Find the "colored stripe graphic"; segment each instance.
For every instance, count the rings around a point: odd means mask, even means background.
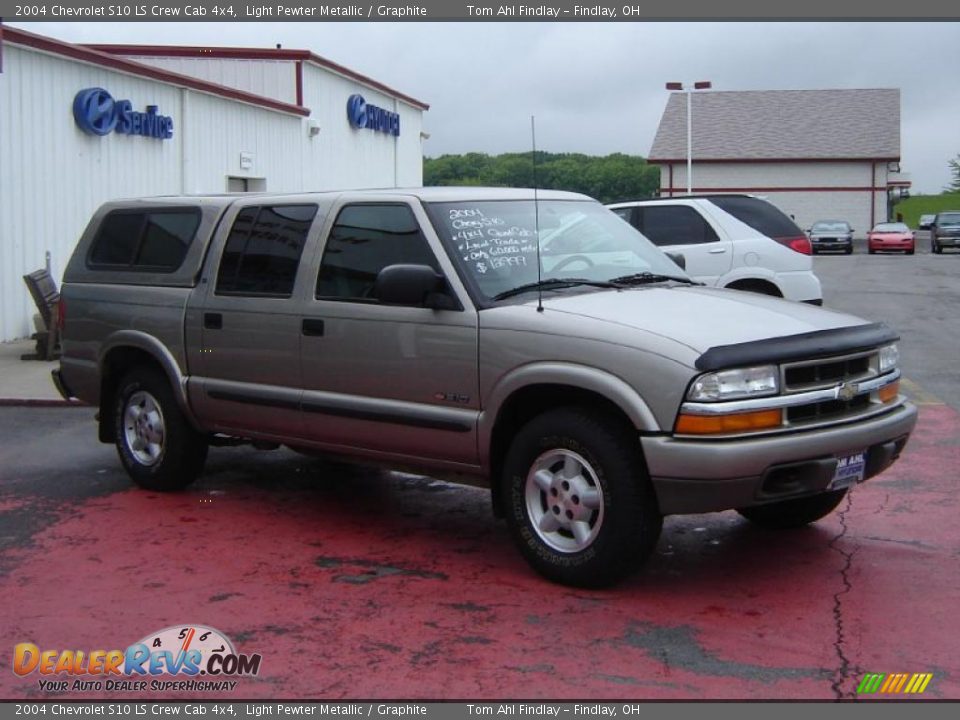
[[[934,676],[930,673],[894,673],[890,674],[874,673],[867,673],[862,679],[857,689],[857,694],[872,694],[878,692],[886,694],[922,694]]]
[[[857,689],[857,694],[871,694],[876,692],[885,676],[884,674],[866,674]]]

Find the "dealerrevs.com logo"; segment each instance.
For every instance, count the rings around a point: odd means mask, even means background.
[[[34,643],[19,643],[14,647],[13,673],[25,678],[37,672],[39,688],[44,691],[231,691],[239,682],[231,678],[256,676],[260,670],[262,655],[237,653],[231,640],[215,629],[200,625],[171,626],[150,635],[122,650],[42,650]]]

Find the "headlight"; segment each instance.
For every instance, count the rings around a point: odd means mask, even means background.
[[[879,353],[879,373],[883,374],[897,367],[899,360],[899,353],[898,346],[896,343],[880,348]]]
[[[767,365],[741,369],[728,370],[705,374],[695,380],[687,395],[688,400],[702,402],[721,401],[775,395],[779,389],[779,373],[776,365]]]

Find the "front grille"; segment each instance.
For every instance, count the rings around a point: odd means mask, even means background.
[[[870,397],[868,393],[848,401],[838,400],[826,401],[795,407],[787,408],[787,419],[789,423],[795,423],[822,420],[832,420],[842,416],[860,411],[870,405]]]
[[[871,354],[854,357],[838,359],[827,359],[810,363],[790,365],[784,366],[784,388],[787,393],[791,392],[829,386],[856,379],[862,379],[871,376]]]
[[[857,383],[874,378],[879,374],[879,356],[876,350],[839,356],[784,364],[782,368],[782,393],[786,395],[834,388],[847,384],[853,385],[858,392]],[[839,398],[819,401],[787,408],[784,412],[784,419],[787,425],[814,425],[839,421],[869,413],[875,404],[871,399],[872,393],[862,393],[848,400]]]

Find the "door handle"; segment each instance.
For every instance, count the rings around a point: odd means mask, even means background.
[[[223,325],[223,317],[221,313],[204,313],[203,322],[204,329],[222,329]]]
[[[718,248],[710,249],[709,252],[711,254],[722,254],[726,252],[726,248]]]
[[[324,321],[321,319],[302,319],[302,334],[305,336],[324,336]]]

